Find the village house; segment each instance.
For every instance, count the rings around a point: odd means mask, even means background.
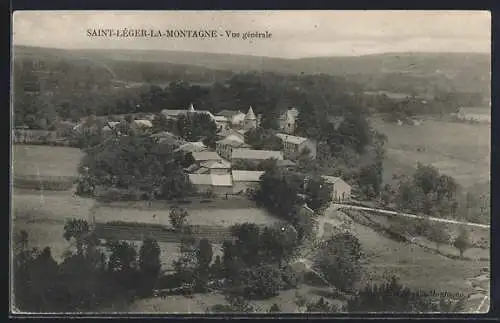
[[[459,120],[467,121],[471,121],[480,123],[484,123],[491,124],[491,108],[487,107],[460,107],[455,114]]]
[[[287,134],[280,133],[275,135],[282,140],[283,146],[283,154],[285,159],[295,160],[299,156],[306,151],[311,158],[316,158],[316,143],[313,141],[307,138],[289,135]]]
[[[230,174],[221,175],[215,174],[188,174],[189,180],[193,185],[196,191],[200,194],[212,194],[218,196],[222,196],[232,194],[233,191],[232,178]]]
[[[266,172],[262,171],[256,171],[236,170],[232,170],[233,189],[233,193],[236,194],[245,193],[258,188],[260,181],[260,177]]]
[[[208,161],[221,161],[222,159],[216,152],[212,151],[202,151],[198,152],[192,152],[192,155],[194,160],[197,165],[201,166],[201,163]]]
[[[218,132],[229,129],[231,128],[230,121],[227,117],[215,115],[214,118],[214,122],[216,123],[217,129]]]
[[[234,163],[241,161],[246,162],[252,162],[257,164],[265,160],[269,159],[284,160],[282,153],[280,151],[258,150],[249,149],[243,148],[237,148],[232,151],[231,161]]]
[[[231,135],[229,136],[216,142],[216,151],[219,155],[225,159],[230,160],[231,160],[232,156],[233,149],[242,148],[246,148],[250,147],[246,144],[236,136],[235,135]]]
[[[227,110],[222,110],[216,114],[218,115],[216,116],[221,116],[226,118],[231,129],[232,128],[238,128],[242,126],[244,118],[245,118],[245,114],[238,110],[237,111]]]
[[[332,201],[337,202],[342,202],[349,201],[351,198],[351,186],[339,177],[327,176],[322,176],[322,177],[328,185],[331,185],[332,189]]]
[[[160,112],[168,119],[176,120],[177,119],[182,115],[186,116],[190,114],[205,114],[209,116],[211,120],[215,121],[215,117],[210,111],[206,110],[195,110],[193,104],[189,104],[191,105],[187,109],[179,110],[165,109]]]
[[[208,173],[216,175],[227,175],[231,173],[231,163],[230,163],[226,161],[223,160],[219,161],[207,161],[200,164],[200,169],[205,169],[208,171],[200,172],[199,171],[196,173]]]
[[[280,130],[288,134],[292,134],[295,132],[296,126],[296,122],[299,112],[296,108],[289,108],[279,116],[279,126]]]

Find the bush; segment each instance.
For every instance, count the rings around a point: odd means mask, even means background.
[[[283,289],[283,283],[280,270],[276,267],[271,265],[263,265],[253,268],[246,268],[240,271],[239,276],[243,289],[238,289],[244,293],[241,295],[251,299],[267,299],[278,295],[279,291]]]
[[[303,280],[303,276],[292,269],[294,268],[288,265],[283,268],[282,269],[282,279],[284,286],[282,287],[286,290],[295,288],[300,284],[301,284]]]
[[[65,177],[63,176],[55,178],[46,177],[30,176],[16,176],[13,181],[14,187],[19,188],[40,190],[44,189],[45,190],[64,191],[72,188],[74,179],[70,177]]]

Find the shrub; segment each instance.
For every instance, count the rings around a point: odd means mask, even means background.
[[[302,275],[298,274],[296,271],[295,272],[291,266],[288,265],[283,268],[282,269],[282,279],[284,286],[282,287],[286,290],[295,288],[301,283],[303,279]]]
[[[240,270],[239,277],[243,288],[241,290],[244,296],[250,299],[267,299],[278,295],[279,291],[283,289],[283,283],[280,270],[276,267],[271,265],[262,265],[260,266],[251,268],[247,268]]]

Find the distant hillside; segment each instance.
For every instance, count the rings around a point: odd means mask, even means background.
[[[285,59],[244,55],[152,50],[102,50],[98,49],[78,50],[68,50],[19,46],[15,46],[14,51],[16,57],[37,57],[42,58],[52,56],[57,56],[65,58],[84,58],[110,65],[121,65],[116,69],[122,69],[123,61],[145,63],[149,66],[154,63],[170,64],[199,67],[203,70],[196,69],[191,73],[206,73],[210,70],[230,70],[238,72],[259,71],[300,74],[326,73],[332,75],[344,75],[373,89],[396,90],[388,87],[397,87],[397,83],[409,83],[407,88],[419,88],[431,79],[435,80],[435,86],[442,88],[449,88],[458,91],[489,93],[491,63],[489,54],[465,53],[403,53],[379,54],[354,57],[319,57],[296,59]]]

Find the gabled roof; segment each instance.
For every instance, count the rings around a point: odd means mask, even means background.
[[[277,136],[277,137],[286,142],[292,143],[295,144],[299,144],[299,145],[308,140],[307,138],[295,136],[279,133],[275,135]]]
[[[221,158],[216,152],[212,151],[202,151],[200,152],[192,152],[193,158],[197,161],[217,160],[221,160]]]
[[[223,175],[203,174],[188,174],[189,179],[193,185],[201,185],[224,186],[232,186],[232,180],[231,175],[227,174],[228,175]]]
[[[232,154],[232,158],[235,159],[251,159],[264,160],[273,158],[278,160],[282,160],[283,156],[281,152],[279,151],[259,150],[255,150],[243,148],[238,148],[233,150]]]
[[[260,181],[260,177],[266,172],[262,171],[255,171],[237,170],[233,170],[232,173],[233,181],[238,182],[245,181],[256,182]]]
[[[217,113],[217,116],[223,116],[227,118],[231,118],[239,114],[243,115],[245,114],[238,110],[232,111],[234,110],[222,110]]]
[[[147,120],[134,120],[132,123],[139,127],[145,128],[149,128],[153,127],[153,125],[151,121]]]
[[[201,142],[188,142],[178,146],[180,147],[175,150],[177,151],[181,151],[194,153],[195,152],[201,152],[207,149],[207,147]]]
[[[326,182],[330,184],[334,184],[338,182],[342,182],[348,185],[342,178],[338,177],[324,175],[322,176],[321,176]]]
[[[220,122],[229,122],[229,119],[227,117],[223,116],[216,115],[215,117],[214,115],[214,120]]]
[[[174,116],[185,115],[187,111],[185,110],[177,110],[169,109],[165,109],[160,112],[163,114],[163,115],[172,117]]]
[[[208,161],[201,163],[201,165],[199,166],[204,167],[210,169],[229,169],[231,168],[231,164],[228,162],[223,160],[217,161],[212,160],[208,160]]]

